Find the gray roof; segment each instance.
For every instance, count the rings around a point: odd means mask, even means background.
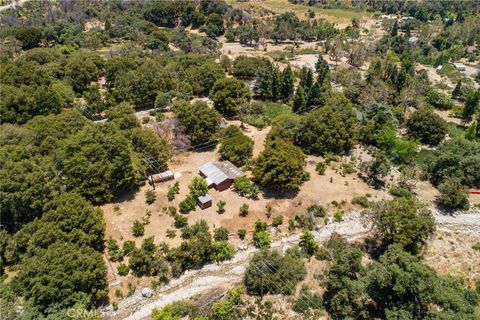
[[[218,185],[229,179],[229,177],[223,172],[217,166],[211,162],[209,162],[202,165],[199,169],[199,170],[207,179],[207,183],[211,182],[216,185]]]
[[[211,201],[212,201],[212,199],[210,195],[209,194],[205,194],[207,195],[201,196],[198,197],[198,201],[203,204],[207,203]]]

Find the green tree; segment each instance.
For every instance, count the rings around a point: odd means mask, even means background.
[[[75,191],[96,203],[108,201],[138,183],[139,177],[134,163],[128,141],[112,126],[107,124],[98,124],[94,126],[89,126],[78,133],[66,139],[56,156],[56,166],[64,178],[66,189]]]
[[[100,253],[89,247],[80,247],[74,244],[57,242],[44,250],[39,251],[35,256],[25,259],[22,263],[17,276],[15,280],[20,288],[24,298],[42,311],[52,308],[66,308],[71,307],[78,303],[88,308],[93,307],[98,299],[105,297],[107,293],[106,268]]]
[[[446,121],[439,116],[428,109],[424,108],[414,112],[407,122],[407,126],[409,134],[413,137],[420,140],[423,143],[432,145],[436,145],[441,142],[444,138],[447,131],[447,126]]]
[[[132,105],[126,102],[122,102],[106,110],[105,115],[107,119],[116,125],[122,130],[131,129],[136,127],[140,127],[140,123],[138,119],[134,113],[135,111]]]
[[[25,26],[21,26],[16,28],[14,32],[15,38],[21,41],[22,49],[27,50],[38,46],[43,37],[42,32],[40,29],[33,27]]]
[[[194,177],[189,186],[189,191],[191,196],[195,199],[199,198],[198,197],[206,195],[208,192],[208,185],[205,179],[201,177]]]
[[[235,251],[233,246],[226,241],[219,241],[213,244],[213,258],[216,262],[220,262],[232,259],[234,257]]]
[[[255,184],[247,177],[243,176],[244,177],[238,177],[234,179],[233,186],[234,190],[242,196],[253,199],[257,198],[260,191],[259,187]]]
[[[247,268],[244,277],[244,284],[249,294],[259,296],[269,294],[291,294],[294,290],[297,283],[303,279],[306,273],[305,266],[301,259],[290,251],[283,255],[275,250],[263,250],[254,255]]]
[[[305,92],[302,86],[300,85],[299,85],[296,90],[295,95],[293,99],[292,111],[300,114],[305,112],[306,110],[306,101]]]
[[[319,54],[318,59],[315,65],[315,69],[317,73],[317,81],[321,83],[323,83],[326,79],[330,71],[328,64],[323,58],[322,55]]]
[[[98,78],[100,71],[95,63],[90,56],[86,55],[75,55],[69,59],[65,67],[65,75],[70,81],[75,91],[82,91],[86,89],[92,81],[94,81]]]
[[[305,162],[306,157],[300,149],[291,143],[281,139],[277,139],[267,144],[266,148],[260,154],[253,164],[253,174],[255,178],[261,186],[283,190],[297,189],[303,183]]]
[[[250,91],[247,85],[243,81],[232,78],[224,78],[216,81],[210,93],[210,97],[214,103],[215,109],[220,113],[227,116],[232,116],[239,115],[251,99]]]
[[[185,102],[180,102],[175,104],[174,109],[175,114],[184,128],[185,133],[189,136],[192,144],[194,145],[211,141],[213,140],[214,136],[218,129],[220,124],[220,115],[214,110],[210,109],[205,102],[196,102],[192,104]]]
[[[311,232],[305,230],[301,236],[300,239],[299,246],[303,252],[309,256],[312,256],[316,254],[319,249],[319,246]]]
[[[468,94],[466,99],[465,102],[462,114],[462,117],[465,122],[471,121],[473,115],[479,110],[480,110],[480,89],[476,89]]]
[[[139,220],[135,220],[132,226],[131,230],[134,237],[139,237],[144,235],[144,225]]]
[[[427,166],[427,170],[431,181],[435,186],[449,179],[454,178],[459,179],[460,183],[463,185],[471,187],[480,188],[480,143],[464,139],[455,138],[442,143],[434,152],[432,157]]]
[[[192,68],[188,70],[188,78],[189,82],[193,88],[194,93],[198,95],[208,96],[216,81],[220,79],[225,78],[225,73],[220,65],[210,61],[209,61],[197,66]]]
[[[462,81],[460,80],[458,80],[456,85],[451,95],[452,99],[461,97],[462,91],[461,92],[461,87]]]
[[[221,140],[221,145],[219,151],[222,158],[223,159],[231,161],[234,164],[238,166],[243,166],[247,161],[251,159],[253,152],[253,147],[254,143],[252,139],[244,134],[238,127],[234,126],[229,126],[226,131],[223,138]]]
[[[283,70],[282,75],[282,81],[281,94],[280,98],[285,101],[286,101],[290,100],[291,96],[292,96],[294,91],[294,87],[292,71],[290,65],[289,65]]]
[[[463,187],[458,179],[452,178],[453,179],[448,179],[441,183],[438,187],[440,194],[438,198],[439,203],[443,206],[449,209],[460,209],[467,210],[469,207],[469,202],[467,194]]]
[[[358,130],[357,125],[357,121],[350,104],[333,106],[329,105],[306,114],[301,120],[297,130],[298,133],[296,139],[299,145],[308,153],[323,154],[327,153],[342,154],[348,152],[356,143]]]
[[[317,80],[312,86],[308,93],[307,97],[306,106],[307,111],[323,107],[325,105],[327,97],[328,91],[328,87],[325,82],[321,82],[318,78]]]
[[[375,204],[369,212],[369,216],[373,224],[377,237],[385,247],[391,244],[400,244],[405,250],[414,254],[418,253],[425,242],[435,229],[435,223],[431,212],[424,206],[412,198],[399,197],[389,201],[382,201]]]

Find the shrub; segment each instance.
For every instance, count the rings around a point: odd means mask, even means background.
[[[243,217],[248,215],[249,211],[249,205],[245,203],[241,205],[239,212],[240,216],[242,216]]]
[[[184,200],[179,203],[179,211],[182,213],[188,213],[193,210],[195,209],[196,203],[195,199],[192,195],[188,195]]]
[[[223,214],[225,212],[225,208],[226,202],[222,200],[220,200],[219,202],[218,200],[217,207],[217,213],[219,214]]]
[[[125,264],[121,263],[123,264],[121,264],[117,267],[117,271],[120,276],[124,276],[128,275],[129,271],[129,267]]]
[[[424,108],[414,112],[407,122],[408,133],[415,139],[419,139],[422,143],[432,145],[436,145],[440,143],[444,138],[447,132],[447,123],[441,117],[434,113],[428,109]]]
[[[188,225],[188,218],[182,215],[178,214],[177,213],[174,217],[174,226],[177,228],[182,228]]]
[[[458,209],[467,210],[469,207],[469,203],[468,198],[466,194],[463,190],[463,187],[458,179],[451,178],[446,180],[437,187],[440,192],[438,199],[440,204],[448,209]]]
[[[167,229],[166,234],[167,237],[171,239],[175,238],[176,236],[176,231],[171,229]]]
[[[205,179],[201,177],[195,177],[190,184],[189,187],[191,197],[195,200],[196,199],[200,196],[205,196],[208,192],[208,185]]]
[[[356,196],[358,197],[354,197],[351,202],[353,205],[357,205],[363,208],[368,208],[369,204],[368,198],[365,196]]]
[[[472,245],[472,249],[477,250],[475,251],[480,251],[480,242],[476,242],[476,243]]]
[[[304,253],[309,256],[314,256],[319,249],[319,246],[314,237],[310,232],[305,230],[301,236],[299,242],[299,246]]]
[[[140,221],[136,220],[135,220],[131,229],[133,237],[139,237],[144,235],[144,226]]]
[[[124,253],[123,252],[119,247],[116,240],[115,240],[111,238],[107,241],[107,248],[109,257],[111,261],[119,261],[123,260]]]
[[[135,250],[136,246],[135,247],[135,242],[132,240],[126,240],[123,244],[122,251],[123,249],[124,254],[128,256],[129,254]]]
[[[226,241],[220,241],[213,244],[213,259],[217,262],[219,262],[232,259],[235,253],[234,247]]]
[[[315,169],[316,171],[319,175],[324,175],[326,170],[326,164],[322,162],[320,162],[318,163],[317,164]]]
[[[238,177],[234,179],[233,186],[234,190],[242,196],[245,197],[249,198],[256,199],[260,191],[259,187],[255,184],[248,178],[244,176],[245,177]]]
[[[277,215],[279,216],[275,216],[272,220],[272,225],[274,226],[278,226],[283,224],[283,215]]]
[[[350,174],[355,172],[355,168],[353,164],[351,163],[342,163],[341,166],[341,171],[342,175]]]
[[[326,209],[322,206],[320,205],[312,205],[308,207],[307,212],[315,217],[325,217],[326,213]]]
[[[263,250],[254,255],[245,273],[244,282],[248,294],[252,295],[277,294],[289,294],[293,292],[297,283],[305,277],[306,271],[302,259],[289,251],[284,255],[275,250]]]
[[[253,241],[254,245],[258,248],[265,248],[269,247],[272,241],[270,234],[266,231],[258,231],[260,232],[255,232],[253,236]]]
[[[214,235],[214,239],[217,241],[227,241],[229,236],[229,232],[228,229],[224,228],[225,227],[221,227],[216,229],[215,228]]]
[[[243,240],[245,239],[247,231],[244,229],[239,229],[237,233],[240,239]]]
[[[175,197],[176,194],[179,194],[179,183],[177,180],[168,190],[167,195],[168,201],[173,201]]]
[[[337,210],[339,211],[335,212],[334,216],[334,220],[335,222],[339,222],[343,221],[344,217],[344,211],[342,210]]]
[[[155,202],[156,198],[156,194],[153,190],[149,190],[145,193],[146,203],[150,205],[151,204]]]

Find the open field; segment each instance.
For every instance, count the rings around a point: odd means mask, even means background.
[[[234,7],[240,8],[248,12],[249,10],[255,12],[262,8],[277,14],[289,11],[293,11],[301,19],[308,19],[308,11],[311,10],[315,13],[315,18],[322,18],[330,22],[335,23],[339,26],[343,27],[351,23],[352,18],[370,17],[367,13],[352,10],[338,9],[323,9],[315,6],[299,5],[295,5],[285,0],[264,0],[245,2],[238,2],[235,0],[227,0],[227,2]]]

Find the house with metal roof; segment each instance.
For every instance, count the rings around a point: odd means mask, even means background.
[[[225,161],[221,162],[208,162],[199,167],[199,171],[200,175],[204,177],[209,187],[210,188],[214,188],[219,191],[222,191],[229,188],[235,178],[244,176],[245,175],[239,168],[234,165],[229,161]]]

